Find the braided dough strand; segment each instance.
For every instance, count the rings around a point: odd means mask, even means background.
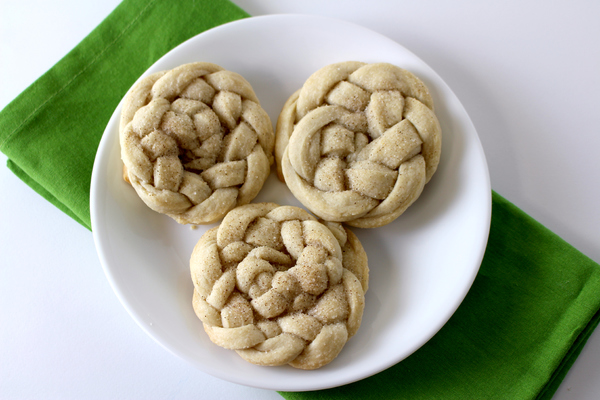
[[[121,156],[124,163],[124,177],[134,188],[141,199],[153,210],[168,215],[180,223],[207,224],[218,221],[230,210],[237,206],[249,203],[258,194],[270,172],[270,166],[273,162],[274,135],[270,119],[261,106],[251,86],[242,76],[211,63],[198,62],[182,65],[174,69],[149,75],[135,84],[124,99],[120,125]]]
[[[438,167],[441,153],[441,129],[434,112],[433,101],[426,86],[411,72],[387,63],[368,64],[354,61],[329,65],[316,72],[286,102],[277,121],[275,156],[279,178],[286,183],[296,198],[311,211],[324,220],[342,222],[358,227],[368,228],[382,226],[396,219],[418,198]]]
[[[190,261],[190,271],[194,286],[193,307],[211,341],[222,347],[235,350],[243,359],[255,364],[269,366],[288,364],[296,368],[309,369],[319,368],[333,360],[360,326],[365,305],[364,294],[368,286],[368,267],[366,253],[353,233],[338,223],[320,222],[303,209],[291,206],[279,206],[273,203],[259,203],[237,207],[228,213],[219,226],[206,232],[195,246]]]

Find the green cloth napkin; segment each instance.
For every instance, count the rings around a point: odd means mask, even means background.
[[[292,400],[343,399],[405,399],[410,400],[429,399],[550,399],[600,320],[600,266],[574,248],[505,199],[493,191],[492,220],[488,245],[478,276],[464,301],[445,326],[427,343],[410,357],[385,371],[364,380],[338,388],[310,393],[281,393],[286,398]]]
[[[0,112],[0,150],[8,156],[8,167],[21,179],[45,198],[90,230],[89,195],[93,162],[97,148],[105,127],[120,100],[141,74],[163,55],[184,41],[206,30],[230,21],[246,17],[249,15],[228,0],[182,1],[148,0],[125,0],[77,46]]]
[[[288,399],[550,399],[600,319],[600,267],[494,192],[492,224],[488,246],[480,272],[466,299],[443,329],[423,347],[401,363],[365,380],[338,388],[323,391],[280,394]],[[90,229],[89,194],[91,173],[96,150],[105,126],[121,98],[137,78],[161,56],[188,38],[217,25],[248,16],[245,12],[226,0],[196,0],[166,1],[125,0],[87,37],[58,63],[0,112],[0,150],[8,156],[8,167],[31,187],[81,224]]]

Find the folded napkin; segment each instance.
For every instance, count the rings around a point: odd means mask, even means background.
[[[600,319],[600,267],[497,194],[493,193],[493,216],[489,242],[480,272],[463,304],[440,332],[412,356],[383,372],[356,383],[328,390],[299,393],[281,392],[286,399],[494,399],[549,399],[553,394]],[[217,25],[248,16],[245,12],[226,0],[191,0],[167,1],[125,0],[87,37],[58,63],[0,112],[0,150],[9,157],[8,167],[36,191],[90,230],[89,194],[91,173],[96,150],[105,126],[121,98],[137,78],[162,55],[188,38]]]
[[[81,224],[91,230],[89,203],[91,174],[96,151],[105,127],[121,98],[145,70],[167,52],[189,38],[218,25],[249,16],[245,12],[227,0],[199,1],[125,0],[77,46],[0,112],[0,150],[8,156],[8,167],[33,189]]]
[[[367,379],[341,387],[323,391],[303,393],[281,393],[286,399],[295,400],[340,399],[405,399],[409,400],[430,399],[550,399],[600,320],[600,266],[564,241],[498,194],[493,191],[492,220],[490,234],[486,251],[479,273],[465,300],[448,322],[430,341],[408,358],[387,370]]]

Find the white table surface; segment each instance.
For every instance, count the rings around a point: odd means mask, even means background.
[[[493,188],[591,258],[600,263],[600,94],[600,23],[600,2],[585,0],[480,2],[476,1],[298,1],[238,0],[234,1],[252,15],[298,13],[326,15],[357,23],[387,36],[408,48],[432,67],[457,94],[476,126],[487,157]],[[65,399],[188,399],[281,399],[276,392],[240,386],[208,376],[167,352],[144,333],[122,307],[106,279],[96,253],[91,233],[40,197],[7,169],[5,155],[0,155],[0,399],[56,398]],[[0,1],[0,109],[6,105],[80,41],[119,3],[115,0],[55,0]],[[600,330],[596,331],[558,390],[555,400],[600,398]]]

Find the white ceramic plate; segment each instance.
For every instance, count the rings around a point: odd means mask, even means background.
[[[210,342],[191,306],[193,288],[187,264],[193,247],[208,226],[193,230],[150,210],[122,180],[118,132],[119,106],[109,122],[97,152],[91,184],[91,214],[95,243],[106,274],[119,299],[139,325],[160,344],[206,373],[235,383],[274,390],[301,391],[335,387],[368,377],[404,359],[428,341],[448,320],[465,297],[478,271],[487,242],[491,211],[491,192],[486,160],[476,132],[462,105],[442,79],[420,59],[396,42],[359,26],[322,17],[295,15],[277,15],[246,19],[221,26],[194,37],[171,51],[152,66],[147,73],[168,69],[192,61],[209,61],[241,74],[252,84],[262,104],[274,123],[285,100],[316,70],[330,63],[349,60],[393,63],[413,72],[430,87],[443,133],[443,151],[438,171],[415,204],[397,220],[385,227],[369,230],[354,229],[367,251],[371,274],[362,326],[335,360],[319,370],[307,371],[287,367],[259,367],[243,361],[235,352],[222,349]],[[273,172],[255,201],[272,201],[282,204],[300,205]]]

